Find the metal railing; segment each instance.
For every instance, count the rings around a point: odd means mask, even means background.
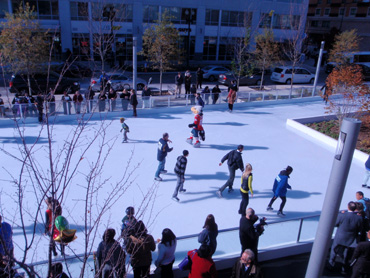
[[[34,103],[6,103],[0,106],[0,117],[13,118],[37,117],[39,113],[43,113],[49,116],[79,114],[97,112],[115,112],[132,110],[132,106],[128,99],[118,97],[117,99],[100,101],[96,99],[92,100],[85,100],[81,102],[65,101],[47,102],[46,100],[41,107]],[[178,98],[172,95],[155,96],[151,96],[146,99],[138,98],[138,102],[137,109],[148,109],[164,107],[170,107],[196,105],[196,100],[194,95],[187,94],[183,94]],[[290,93],[290,89],[276,90],[270,90],[258,91],[238,92],[235,104],[247,102],[264,101],[272,101],[285,100],[289,99]],[[215,104],[223,104],[227,103],[227,90],[222,90],[220,94],[216,95],[211,93],[201,95],[206,107]],[[293,89],[292,99],[311,97],[311,90],[307,87],[299,87]]]
[[[314,215],[274,221],[268,222],[268,226],[266,226],[264,234],[260,236],[259,245],[259,252],[265,252],[273,248],[275,249],[284,246],[313,241],[316,231],[320,215]],[[239,256],[241,252],[239,237],[239,227],[224,229],[219,230],[217,241],[218,242],[217,249],[212,258],[217,262],[225,259]],[[198,238],[198,233],[189,235],[177,237],[177,246],[175,255],[176,259],[173,265],[176,270],[178,265],[186,255],[188,251],[195,249],[199,247]],[[73,277],[77,277],[81,269],[81,259],[86,254],[80,254],[73,256],[67,256],[64,258],[57,258],[52,262],[61,262],[67,265]],[[48,261],[39,261],[31,264],[37,272],[46,275],[47,269]],[[94,266],[93,255],[94,254],[90,253],[87,265],[86,277],[93,277]],[[153,263],[157,257],[157,252],[153,252]],[[154,263],[150,269],[155,270]]]

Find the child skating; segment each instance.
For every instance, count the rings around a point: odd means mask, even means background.
[[[127,143],[128,141],[127,133],[129,132],[129,126],[125,123],[125,119],[124,118],[120,118],[120,123],[122,124],[122,128],[121,128],[120,132],[124,131],[123,135],[123,139],[122,143]]]
[[[200,106],[195,106],[191,108],[191,111],[195,114],[193,123],[188,125],[192,129],[190,137],[186,139],[186,143],[192,144],[193,142],[193,137],[195,140],[195,142],[193,146],[198,149],[200,146],[199,136],[201,137],[204,142],[205,137],[204,128],[203,130],[202,123],[203,118],[202,107]]]

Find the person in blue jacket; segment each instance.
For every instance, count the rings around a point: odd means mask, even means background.
[[[281,216],[285,216],[284,212],[283,214],[283,209],[286,203],[286,197],[287,189],[292,189],[292,188],[288,183],[288,179],[290,174],[292,173],[293,169],[291,166],[287,166],[287,168],[286,169],[281,171],[275,179],[272,191],[273,191],[274,195],[270,201],[269,205],[268,203],[267,211],[271,211],[273,210],[272,205],[279,196],[282,201],[280,208],[277,214],[277,215]]]
[[[362,187],[366,188],[365,187],[370,189],[370,154],[366,162],[365,163],[365,173],[362,186]]]
[[[168,146],[168,143],[172,143],[171,139],[170,141],[169,139],[169,135],[168,133],[164,133],[161,139],[159,139],[158,146],[157,155],[157,159],[159,162],[158,168],[155,174],[155,180],[158,181],[162,181],[162,179],[160,176],[160,174],[166,174],[167,172],[167,170],[165,170],[165,165],[167,153],[172,151],[173,149]]]

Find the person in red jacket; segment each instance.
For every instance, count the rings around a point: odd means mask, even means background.
[[[193,136],[196,141],[194,144],[195,149],[200,147],[199,135],[203,136],[200,134],[204,132],[204,130],[202,126],[203,117],[202,108],[201,106],[195,106],[191,108],[191,111],[195,114],[193,123],[188,125],[192,129],[190,137],[186,139],[186,141],[187,143],[192,144],[193,140]],[[202,139],[204,142],[203,138]]]
[[[195,254],[192,256],[192,254],[194,250],[192,250],[188,252],[188,256],[191,258],[192,257],[192,264],[190,272],[188,278],[200,278],[198,277],[207,278],[216,278],[217,276],[217,272],[214,261],[212,260],[211,255],[211,250],[210,246],[206,245],[201,245],[198,250],[196,250]]]

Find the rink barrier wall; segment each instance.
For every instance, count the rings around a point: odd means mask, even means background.
[[[337,140],[332,138],[328,136],[305,125],[305,124],[326,121],[332,120],[336,120],[338,118],[334,115],[324,115],[318,116],[305,118],[293,119],[287,119],[286,124],[287,128],[293,131],[301,136],[313,141],[314,142],[321,145],[323,144],[334,152],[337,146]],[[354,153],[353,157],[357,163],[364,165],[369,156],[369,155],[361,151],[356,149]]]
[[[287,219],[283,219],[269,222],[259,240],[259,252],[258,254],[260,262],[273,260],[290,256],[305,254],[310,252],[313,244],[320,215],[316,214],[314,215]],[[216,265],[216,270],[231,269],[235,262],[240,256],[241,252],[239,240],[239,227],[219,230],[217,250],[213,257]],[[176,259],[173,265],[174,275],[176,278],[183,277],[187,277],[188,271],[182,271],[178,269],[178,265],[183,259],[189,251],[199,247],[198,238],[198,234],[182,236],[177,238],[177,246],[175,255]],[[69,264],[69,268],[77,267],[76,276],[78,272],[79,259],[85,255],[83,253],[75,256],[68,256],[65,258],[56,258],[52,262],[60,262]],[[47,260],[38,262],[31,264],[35,269],[43,272],[47,271]],[[86,273],[90,273],[90,267],[93,272],[93,255],[91,252],[87,265]],[[157,257],[157,252],[153,252],[152,257],[151,274],[155,269],[154,262]],[[286,232],[280,235],[285,239],[281,239],[275,236],[282,227]],[[133,277],[132,273],[128,273],[127,278]],[[127,256],[126,264],[129,264]]]

